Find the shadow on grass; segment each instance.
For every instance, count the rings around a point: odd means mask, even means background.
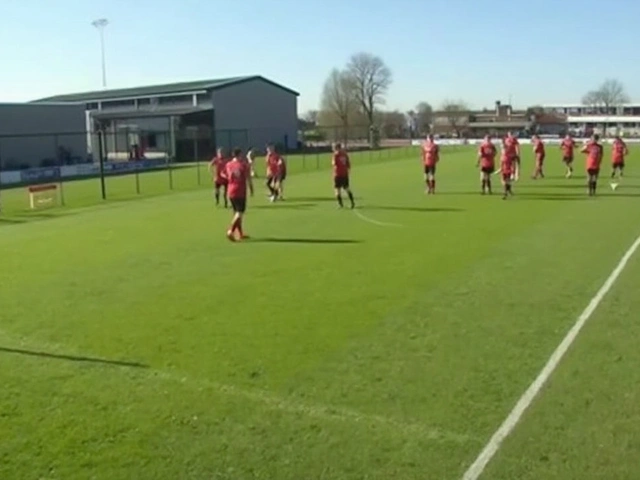
[[[423,213],[450,212],[461,212],[465,210],[459,208],[445,207],[414,207],[392,206],[366,205],[361,206],[362,210],[372,210],[395,211],[420,212]]]
[[[336,198],[334,196],[328,195],[330,196],[318,197],[292,197],[288,199],[287,198],[287,202],[336,202]],[[357,201],[357,196],[356,199]]]
[[[261,238],[253,238],[249,241],[260,243],[281,243],[288,244],[286,243],[303,244],[358,244],[363,242],[358,240],[346,239],[333,239],[311,238],[293,238],[271,237],[265,237]]]
[[[12,348],[0,347],[0,353],[4,353],[36,357],[51,359],[62,360],[80,363],[91,363],[134,368],[149,368],[148,365],[136,362],[121,361],[90,357],[59,354],[55,354],[46,352]]]
[[[21,224],[26,222],[28,220],[17,218],[6,218],[0,217],[0,224],[6,223],[7,224]]]
[[[277,210],[281,209],[298,210],[303,210],[311,208],[317,205],[314,203],[292,203],[288,202],[277,202],[271,205],[258,205],[250,207],[252,209],[266,209]]]

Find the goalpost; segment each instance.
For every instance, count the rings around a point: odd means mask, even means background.
[[[32,210],[40,208],[48,208],[57,206],[58,202],[58,186],[55,184],[44,184],[42,185],[36,185],[27,187],[27,190],[29,198],[29,205]]]

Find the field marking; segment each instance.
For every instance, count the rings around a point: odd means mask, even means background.
[[[371,218],[359,212],[358,209],[353,209],[354,214],[359,218],[364,221],[378,226],[385,227],[403,227],[403,225],[398,224],[394,223],[382,222]]]
[[[407,422],[380,415],[363,413],[349,408],[329,405],[303,403],[258,388],[244,388],[187,375],[181,372],[150,368],[141,371],[135,368],[131,370],[139,378],[152,379],[197,386],[201,388],[211,388],[219,394],[236,397],[255,402],[272,409],[290,413],[299,414],[328,421],[336,421],[347,423],[367,424],[387,428],[391,431],[406,436],[419,436],[432,442],[461,444],[471,442],[480,444],[481,440],[476,436],[448,431],[418,423]],[[25,337],[18,338],[14,335],[0,329],[0,336],[24,348],[31,348],[56,354],[61,351],[67,351],[68,347],[58,344],[35,341]],[[99,357],[92,354],[80,353],[75,349],[73,355],[85,357]]]
[[[568,350],[571,346],[586,323],[615,283],[629,261],[640,245],[640,236],[638,236],[623,256],[617,265],[584,310],[580,315],[573,326],[552,354],[544,367],[518,401],[515,406],[475,460],[462,477],[463,480],[477,480],[482,474],[488,464],[497,452],[506,438],[514,429],[527,409],[532,403],[546,382],[553,373]]]

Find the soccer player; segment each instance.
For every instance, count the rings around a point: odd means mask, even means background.
[[[243,217],[246,210],[247,200],[247,189],[253,197],[254,192],[249,163],[242,158],[242,149],[236,148],[233,152],[233,158],[226,164],[225,169],[226,176],[228,180],[228,194],[230,202],[234,212],[232,222],[227,232],[227,238],[231,241],[235,241],[248,238],[244,233],[243,226]]]
[[[503,141],[504,148],[506,155],[510,157],[512,161],[512,180],[519,180],[520,164],[520,144],[517,138],[509,131]]]
[[[254,163],[255,159],[254,157],[253,146],[248,148],[246,157],[249,164],[250,165],[251,175],[254,179],[258,177],[256,170],[255,172]]]
[[[280,160],[280,156],[273,145],[267,145],[266,166],[266,186],[270,193],[269,197],[272,202],[276,200],[278,192],[276,186],[277,177],[278,173],[278,165]]]
[[[533,149],[535,158],[535,168],[532,177],[534,180],[540,178],[544,178],[543,168],[545,156],[545,146],[542,140],[538,135],[534,135],[532,138]]]
[[[433,134],[429,134],[422,146],[422,152],[424,167],[424,177],[426,185],[426,194],[435,194],[436,179],[435,181],[436,166],[439,160],[439,146],[435,143]]]
[[[228,160],[225,156],[224,148],[218,148],[216,155],[210,162],[209,169],[212,175],[214,183],[214,194],[217,207],[220,203],[220,194],[222,189],[225,209],[228,207],[228,200],[227,196],[228,190],[228,184],[225,167]]]
[[[486,193],[492,194],[491,176],[495,170],[495,159],[497,152],[495,145],[493,143],[490,135],[486,135],[483,142],[480,145],[478,151],[478,161],[477,163],[481,170],[481,187],[483,196]]]
[[[284,157],[280,156],[277,167],[275,186],[277,191],[277,195],[280,200],[284,200],[283,194],[284,184],[285,179],[286,181],[287,171],[287,166],[286,161]]]
[[[597,187],[597,182],[599,174],[601,162],[603,157],[603,147],[599,142],[599,135],[594,134],[588,142],[582,147],[581,152],[587,154],[586,163],[586,167],[588,178],[588,192],[589,196],[595,196]]]
[[[349,157],[346,151],[342,147],[340,143],[336,143],[334,147],[334,151],[332,159],[332,163],[334,180],[334,188],[335,194],[339,207],[343,208],[343,200],[341,195],[342,189],[346,192],[350,201],[352,210],[355,206],[354,197],[350,188],[350,183],[349,179],[351,166]]]
[[[563,140],[560,145],[560,149],[562,150],[563,158],[563,162],[566,166],[567,170],[566,174],[566,178],[572,177],[573,171],[574,149],[576,145],[572,137],[568,133]]]
[[[516,160],[512,153],[506,148],[505,144],[501,154],[501,169],[500,169],[502,177],[503,193],[503,200],[507,200],[508,196],[513,195],[512,186],[512,181],[514,177],[514,172],[516,164]]]
[[[615,178],[617,172],[619,178],[623,177],[625,162],[625,158],[628,154],[628,149],[626,144],[618,134],[614,139],[612,147],[612,166],[611,179]]]

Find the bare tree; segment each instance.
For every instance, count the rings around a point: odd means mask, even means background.
[[[629,102],[629,97],[627,94],[623,84],[619,81],[615,79],[607,79],[596,89],[588,92],[583,96],[582,101],[584,105],[593,107],[606,113],[611,113],[611,108],[616,107]]]
[[[451,100],[446,100],[442,106],[442,110],[447,120],[449,127],[454,130],[457,136],[461,137],[461,129],[464,124],[468,122],[468,118],[467,116],[469,109],[468,105],[464,101],[458,100],[457,101]]]
[[[303,120],[304,120],[310,124],[314,125],[317,124],[318,120],[319,113],[318,110],[308,110],[303,116]]]
[[[342,129],[342,140],[346,143],[350,121],[356,105],[356,101],[354,97],[351,78],[347,72],[336,69],[333,69],[326,80],[323,89],[321,101],[322,110],[331,117],[336,118],[339,122]]]
[[[416,114],[417,124],[416,126],[420,134],[425,134],[429,132],[431,127],[431,124],[433,120],[433,108],[429,103],[425,102],[420,102],[416,107]]]
[[[350,79],[353,96],[366,117],[370,127],[374,126],[374,120],[376,108],[385,103],[385,97],[392,82],[392,75],[391,71],[380,57],[367,53],[357,53],[350,58],[347,66],[347,70]]]
[[[381,131],[385,138],[405,138],[408,128],[407,116],[401,112],[396,110],[397,111],[392,111],[380,112],[378,116],[380,118],[379,122]]]

